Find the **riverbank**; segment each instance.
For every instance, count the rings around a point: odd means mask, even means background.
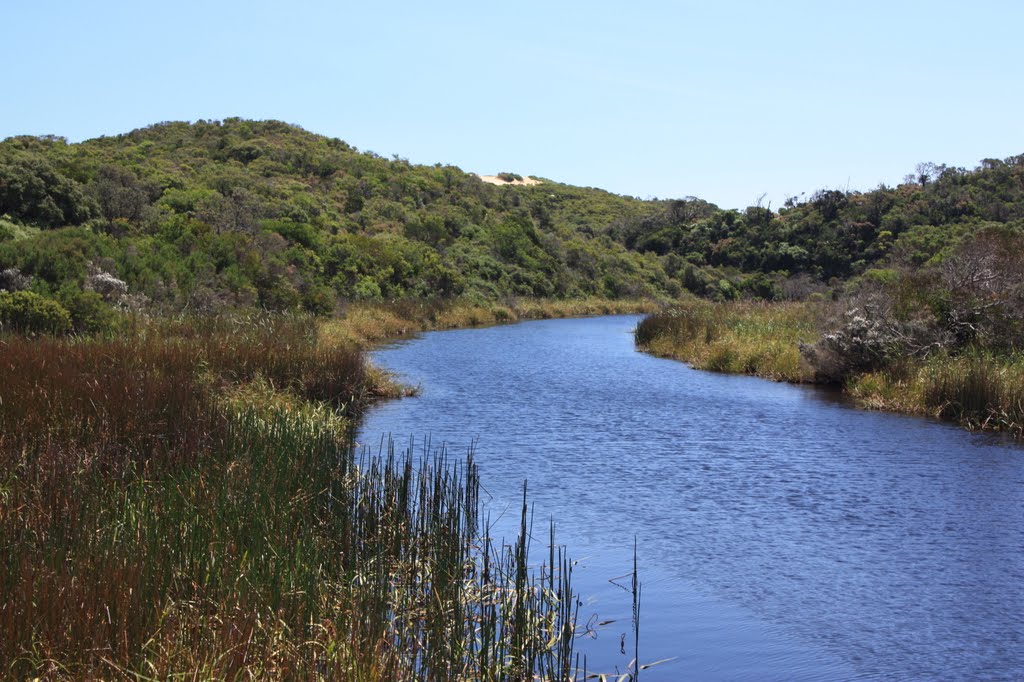
[[[358,459],[350,450],[351,426],[370,402],[405,390],[367,363],[363,351],[372,343],[421,330],[542,318],[654,309],[648,302],[520,302],[495,306],[411,301],[385,305],[358,305],[336,320],[261,315],[173,320],[134,320],[115,338],[0,336],[0,527],[0,657],[4,676],[49,678],[290,677],[317,679],[507,678],[570,675],[575,610],[566,559],[553,544],[542,567],[527,563],[528,543],[525,534],[510,548],[494,548],[479,526],[478,476],[474,465],[452,466],[441,456],[421,466],[400,452]]]
[[[753,375],[777,381],[800,383],[813,381],[813,373],[800,359],[799,343],[813,343],[820,335],[817,329],[818,312],[810,304],[794,303],[773,304],[745,302],[718,304],[703,300],[677,306],[646,317],[636,328],[636,342],[639,348],[658,356],[681,360],[698,369],[729,373]]]
[[[615,300],[596,298],[561,300],[527,299],[509,299],[500,303],[473,303],[464,301],[407,299],[389,303],[358,303],[350,305],[340,317],[327,319],[321,323],[321,338],[328,343],[353,343],[364,349],[383,341],[425,331],[463,328],[511,323],[523,320],[626,314],[651,314],[663,308],[658,302],[648,299],[633,299]]]
[[[826,303],[712,303],[700,301],[683,305],[648,316],[638,326],[635,339],[639,348],[650,353],[687,362],[697,369],[750,375],[794,383],[813,383],[823,379],[801,348],[814,348],[836,311]],[[1024,437],[1024,356],[1019,353],[1002,354],[971,349],[954,355],[944,352],[885,359],[869,371],[853,372],[843,380],[843,388],[861,407],[938,418],[955,422],[969,429],[1006,431],[1018,438]]]

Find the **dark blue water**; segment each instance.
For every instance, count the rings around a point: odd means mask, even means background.
[[[851,409],[832,392],[700,371],[635,352],[631,332],[638,318],[623,316],[534,322],[480,329],[433,333],[375,352],[375,362],[422,386],[422,396],[378,405],[368,416],[359,439],[375,447],[385,432],[403,440],[429,438],[458,455],[474,443],[493,517],[510,510],[495,531],[511,531],[524,478],[543,538],[548,517],[556,519],[558,540],[580,561],[573,579],[594,618],[616,620],[580,642],[592,666],[608,672],[623,668],[633,653],[619,654],[620,637],[629,640],[630,596],[608,580],[631,571],[633,539],[637,539],[642,584],[640,660],[678,659],[642,672],[646,680],[707,679],[1024,679],[1024,449],[1010,442],[926,420]]]

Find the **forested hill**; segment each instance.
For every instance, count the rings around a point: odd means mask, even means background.
[[[794,278],[806,284],[856,276],[882,262],[918,264],[936,256],[962,235],[995,224],[1020,228],[1024,214],[1024,157],[985,161],[974,171],[925,165],[908,184],[862,193],[823,191],[773,212],[768,206],[726,211],[698,199],[647,201],[546,181],[534,186],[493,186],[453,166],[418,166],[399,158],[388,159],[281,122],[231,119],[222,122],[162,123],[123,135],[70,144],[58,137],[12,137],[0,143],[0,290],[29,289],[70,309],[95,307],[97,297],[120,305],[199,310],[239,306],[331,312],[339,300],[432,296],[462,296],[491,299],[507,296],[675,296],[687,289],[702,295],[778,297],[794,290]]]

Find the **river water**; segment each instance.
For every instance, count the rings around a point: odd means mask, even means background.
[[[632,657],[631,596],[610,581],[631,571],[635,537],[642,585],[639,656],[641,663],[675,657],[640,674],[646,680],[1024,679],[1024,447],[929,420],[852,409],[835,392],[692,370],[684,364],[635,352],[632,336],[636,315],[538,322],[427,334],[376,351],[374,361],[423,389],[419,397],[385,403],[369,411],[358,440],[375,450],[386,433],[402,443],[444,445],[454,457],[474,447],[496,534],[512,535],[524,479],[539,528],[535,556],[546,556],[547,519],[555,519],[557,539],[578,562],[573,579],[584,601],[581,619],[616,621],[579,640],[591,670],[622,671]]]

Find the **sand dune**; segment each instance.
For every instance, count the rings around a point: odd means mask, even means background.
[[[495,175],[476,175],[485,182],[496,185],[536,185],[541,184],[541,181],[528,176],[523,176],[523,180],[517,180],[507,181]]]

